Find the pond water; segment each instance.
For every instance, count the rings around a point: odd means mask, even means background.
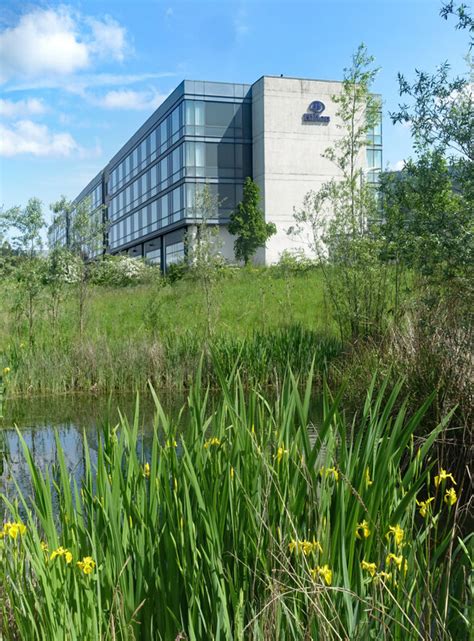
[[[63,450],[68,468],[78,480],[82,476],[84,468],[83,436],[86,435],[92,458],[97,450],[97,441],[102,426],[118,424],[121,415],[132,422],[136,412],[136,397],[125,395],[110,397],[79,395],[9,400],[4,409],[4,418],[0,420],[0,493],[10,497],[15,495],[14,477],[26,494],[30,485],[29,472],[23,453],[18,431],[23,437],[36,463],[43,471],[50,470],[57,462],[56,433]],[[152,396],[140,395],[139,422],[142,443],[146,451],[151,445],[155,408]],[[160,395],[160,402],[168,416],[177,418],[180,410],[187,400],[184,391],[182,395]]]

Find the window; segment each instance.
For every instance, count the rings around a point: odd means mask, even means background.
[[[180,241],[169,245],[166,248],[166,253],[165,251],[166,259],[166,266],[176,263],[184,259],[184,242]]]
[[[205,124],[208,126],[225,127],[229,127],[232,123],[234,115],[234,104],[232,103],[205,102]]]
[[[155,246],[161,242],[158,239],[157,241],[146,243],[145,248],[145,256],[148,261],[154,264],[161,264],[161,247]]]

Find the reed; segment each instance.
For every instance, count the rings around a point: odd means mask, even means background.
[[[189,393],[186,412],[174,421],[165,413],[157,396],[154,436],[149,454],[144,451],[139,430],[139,400],[134,422],[105,426],[95,453],[83,439],[85,474],[80,483],[67,468],[65,456],[57,439],[57,468],[41,473],[25,443],[22,447],[31,478],[31,497],[16,485],[15,496],[1,497],[7,523],[0,544],[0,583],[3,587],[2,634],[6,640],[100,640],[250,639],[261,640],[466,639],[469,622],[468,543],[457,538],[457,505],[463,488],[431,458],[433,443],[443,429],[447,419],[420,442],[414,436],[431,399],[408,417],[404,403],[396,413],[401,385],[376,392],[370,385],[360,415],[349,424],[338,406],[342,391],[334,398],[326,387],[322,388],[322,423],[315,427],[309,420],[314,385],[312,368],[304,384],[288,371],[274,401],[257,389],[245,390],[237,365],[227,375],[215,364],[221,399],[212,403],[199,366]]]

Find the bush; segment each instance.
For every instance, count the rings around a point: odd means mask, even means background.
[[[89,276],[92,283],[97,285],[121,287],[145,283],[150,281],[158,270],[158,268],[147,264],[140,258],[133,258],[126,256],[106,256],[100,261],[89,264]]]

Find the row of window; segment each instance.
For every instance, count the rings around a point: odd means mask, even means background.
[[[183,153],[183,145],[180,145],[164,158],[153,166],[146,172],[124,189],[110,201],[108,210],[110,220],[116,220],[167,188],[184,176],[182,159]]]
[[[187,101],[179,105],[136,146],[120,164],[111,171],[109,178],[109,193],[115,193],[118,189],[135,176],[148,164],[164,153],[171,146],[176,143],[183,134],[196,136],[239,137],[251,137],[251,109],[250,104],[200,101]]]
[[[152,162],[163,153],[179,139],[183,122],[183,103],[181,103],[137,146],[133,150],[110,174],[109,179],[109,193],[113,193],[129,180],[139,173],[146,165]]]
[[[183,177],[226,178],[243,180],[244,177],[251,174],[251,146],[246,144],[187,142],[175,149],[115,196],[109,203],[109,220],[116,220],[172,185]],[[183,171],[183,155],[185,167]],[[235,205],[235,197],[231,200]]]
[[[173,223],[177,222],[184,217],[183,194],[183,185],[172,191],[123,219],[109,228],[109,243],[111,248],[115,248],[154,232]]]
[[[367,164],[367,178],[368,182],[375,183],[378,181],[379,175],[382,169],[382,149],[367,148],[366,152]]]

